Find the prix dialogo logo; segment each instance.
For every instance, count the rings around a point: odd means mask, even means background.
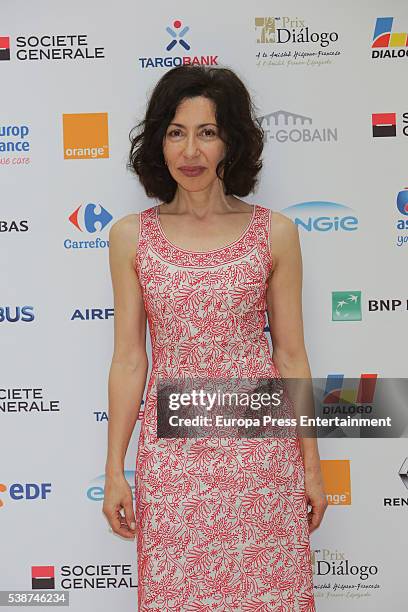
[[[358,228],[358,219],[351,208],[345,205],[333,202],[325,201],[312,201],[295,204],[287,207],[281,210],[290,217],[296,225],[309,232],[315,231],[319,232],[340,231],[356,231]]]
[[[342,52],[337,48],[333,48],[333,43],[338,43],[339,35],[337,31],[318,31],[306,24],[306,20],[297,16],[263,16],[254,18],[257,45],[261,45],[260,49],[256,54],[256,67],[295,66],[300,65],[308,67],[325,64],[332,65]]]
[[[9,60],[10,60],[10,38],[7,36],[0,36],[0,61]]]
[[[92,234],[103,231],[108,225],[112,221],[113,217],[108,210],[102,206],[91,203],[78,206],[69,217],[70,222],[78,231]],[[109,241],[97,237],[93,240],[75,240],[68,238],[64,240],[64,248],[69,249],[82,249],[107,248],[109,245]]]
[[[408,57],[408,32],[392,32],[394,17],[379,17],[376,21],[374,31],[372,45],[372,58],[376,59],[403,58]]]
[[[109,158],[108,113],[103,112],[101,113],[89,113],[63,114],[63,137],[64,159],[88,159]]]
[[[167,25],[164,29],[166,33],[166,38],[164,44],[164,48],[167,53],[181,51],[183,55],[173,55],[164,56],[160,55],[152,57],[140,57],[138,58],[141,69],[171,67],[183,65],[218,65],[218,55],[205,55],[197,56],[184,53],[191,51],[191,46],[189,38],[190,26],[186,25],[179,19],[174,19],[171,24]]]

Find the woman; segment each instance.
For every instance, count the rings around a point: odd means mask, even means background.
[[[157,385],[159,376],[223,378],[268,377],[311,378],[304,344],[301,305],[301,256],[297,227],[290,219],[259,204],[250,205],[237,197],[251,193],[262,165],[263,133],[255,119],[249,93],[235,73],[229,69],[184,66],[169,70],[158,82],[150,98],[142,130],[131,140],[130,167],[137,173],[148,197],[156,197],[161,203],[120,219],[110,229],[110,262],[115,306],[115,342],[109,378],[109,421],[104,512],[115,534],[137,539],[139,610],[209,611],[216,612],[248,610],[315,611],[309,535],[320,524],[327,504],[323,488],[316,438],[163,438],[157,436]],[[151,334],[153,363],[147,391],[136,462],[136,492],[135,515],[130,488],[124,476],[124,458],[139,411],[147,377],[146,320]],[[264,332],[266,306],[273,345],[273,359]]]

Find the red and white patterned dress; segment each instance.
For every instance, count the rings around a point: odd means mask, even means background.
[[[224,247],[206,252],[195,252],[177,247],[166,238],[159,220],[158,205],[140,212],[139,244],[134,264],[142,289],[152,343],[152,368],[147,388],[136,460],[136,530],[138,573],[138,612],[157,610],[164,612],[315,612],[303,462],[298,438],[157,438],[157,380],[160,375],[178,377],[186,375],[221,378],[280,377],[265,336],[267,279],[272,265],[269,243],[271,210],[255,203],[249,225],[236,241]]]

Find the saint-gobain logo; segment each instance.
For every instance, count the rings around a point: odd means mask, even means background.
[[[167,26],[166,31],[171,35],[172,39],[166,47],[166,50],[169,51],[178,43],[186,50],[190,50],[190,46],[187,41],[185,41],[183,37],[190,30],[189,26],[182,27],[182,22],[177,19],[173,21],[172,26]]]

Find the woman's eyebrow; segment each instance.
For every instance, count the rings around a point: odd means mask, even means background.
[[[199,127],[197,128],[204,127],[204,126],[209,125],[217,126],[217,124],[209,122],[207,123],[200,124],[196,127]],[[174,125],[180,127],[187,127],[182,124],[173,122],[172,122],[168,125]]]

